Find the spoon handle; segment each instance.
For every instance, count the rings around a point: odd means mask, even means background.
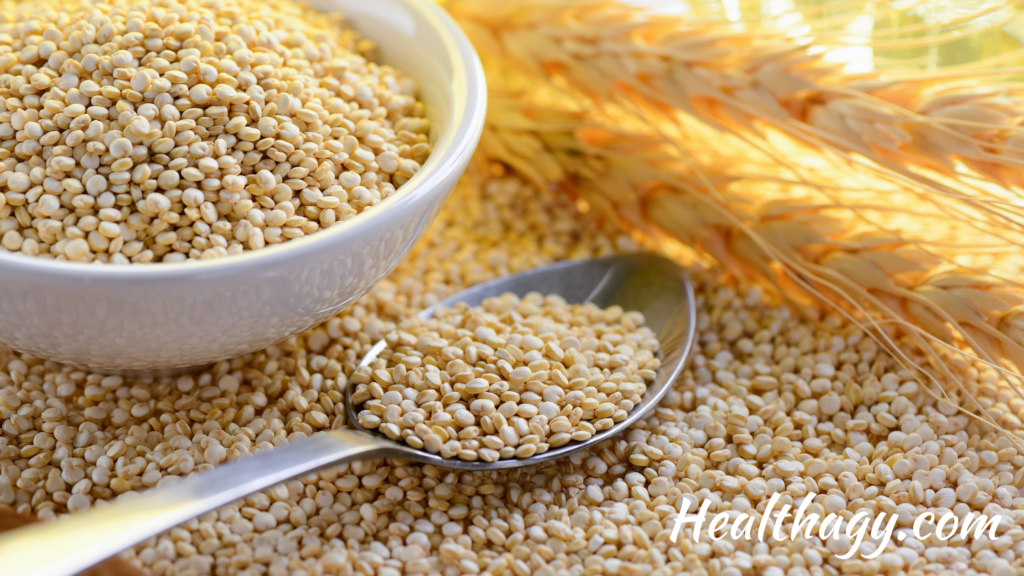
[[[252,493],[333,464],[375,457],[390,457],[400,455],[394,444],[380,440],[368,434],[349,429],[318,433],[258,455],[222,465],[169,486],[147,491],[136,497],[55,521],[37,524],[5,534],[0,539],[0,565],[4,576],[71,576],[127,548],[174,527],[194,517],[240,499]]]

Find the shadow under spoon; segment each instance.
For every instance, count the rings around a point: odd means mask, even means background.
[[[444,458],[388,439],[384,435],[359,428],[351,401],[352,384],[346,387],[345,401],[348,423],[357,429],[325,431],[254,456],[228,463],[168,486],[163,486],[80,514],[15,530],[0,536],[0,565],[4,576],[72,576],[121,551],[202,514],[238,500],[250,494],[322,468],[360,459],[392,458],[469,471],[486,471],[517,468],[562,458],[621,433],[657,405],[684,368],[695,341],[695,299],[693,289],[683,269],[671,261],[655,255],[640,254],[559,263],[486,282],[459,293],[420,314],[428,319],[437,306],[450,306],[459,301],[478,306],[484,299],[510,292],[522,296],[529,292],[561,295],[569,304],[591,302],[602,308],[617,304],[626,310],[640,311],[659,339],[662,364],[653,383],[625,419],[583,442],[572,442],[526,459],[506,459],[491,463]],[[382,341],[376,344],[359,365],[373,361],[386,344]]]

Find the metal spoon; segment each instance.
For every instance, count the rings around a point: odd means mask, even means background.
[[[623,431],[658,404],[683,369],[695,341],[695,296],[684,271],[671,261],[652,255],[633,255],[559,263],[477,285],[437,304],[445,307],[461,301],[476,306],[486,298],[512,292],[521,296],[531,291],[560,294],[570,303],[592,302],[603,308],[617,303],[625,309],[640,311],[660,339],[662,364],[653,383],[625,419],[584,442],[573,442],[526,459],[507,459],[491,463],[442,458],[359,428],[350,397],[353,386],[347,386],[345,397],[347,421],[358,429],[321,432],[302,440],[204,472],[173,485],[152,490],[132,498],[69,517],[16,530],[0,537],[0,566],[5,576],[71,576],[121,551],[206,512],[238,500],[250,494],[322,468],[359,459],[393,458],[470,471],[487,471],[520,467],[558,459],[599,443]],[[371,350],[359,365],[371,363],[386,345],[381,340]],[[421,316],[429,319],[436,306],[424,311]]]

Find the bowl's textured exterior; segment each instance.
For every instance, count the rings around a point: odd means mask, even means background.
[[[302,239],[216,261],[124,266],[105,266],[41,260],[0,251],[0,343],[35,356],[99,370],[116,371],[156,371],[201,365],[245,354],[273,344],[323,322],[362,295],[393,269],[436,217],[468,163],[481,134],[486,106],[486,89],[482,69],[473,48],[454,22],[430,0],[319,0],[315,8],[342,11],[363,34],[379,43],[381,59],[417,79],[423,88],[422,98],[435,125],[434,151],[419,173],[390,198],[348,221]]]

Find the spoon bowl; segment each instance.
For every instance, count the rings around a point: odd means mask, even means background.
[[[71,576],[123,550],[197,516],[258,491],[326,467],[360,459],[385,458],[408,460],[444,468],[483,472],[530,466],[562,458],[619,434],[656,407],[682,371],[694,345],[696,330],[696,303],[693,289],[683,269],[669,260],[653,255],[628,255],[591,260],[563,262],[483,283],[445,300],[420,314],[429,319],[437,308],[461,302],[476,306],[487,298],[510,292],[522,296],[529,292],[561,295],[570,304],[591,302],[602,308],[618,304],[625,310],[640,311],[659,339],[661,364],[654,381],[624,420],[582,442],[571,442],[530,458],[498,460],[492,463],[443,458],[360,428],[351,401],[351,385],[345,388],[345,408],[348,422],[357,429],[321,432],[256,456],[246,457],[180,481],[70,517],[23,528],[0,536],[0,562],[4,576]],[[387,345],[382,340],[373,346],[359,366],[370,364]]]
[[[638,311],[644,314],[647,326],[655,332],[659,340],[661,365],[654,382],[648,386],[642,398],[622,421],[582,442],[575,441],[525,459],[511,458],[490,463],[446,458],[400,444],[403,449],[414,453],[403,458],[442,467],[473,471],[485,471],[509,469],[555,460],[597,444],[625,430],[660,402],[684,368],[695,338],[695,299],[692,287],[683,271],[677,264],[659,256],[643,254],[578,261],[567,261],[482,283],[454,295],[423,311],[419,316],[428,320],[439,308],[452,306],[460,302],[476,307],[486,299],[511,292],[521,297],[530,292],[561,295],[569,304],[593,303],[602,309],[617,304],[627,311]],[[351,400],[354,385],[345,389],[345,404],[349,426],[387,442],[395,442],[375,430],[366,430],[358,424],[357,411]],[[387,345],[382,339],[375,344],[357,366],[362,367],[371,364]]]

